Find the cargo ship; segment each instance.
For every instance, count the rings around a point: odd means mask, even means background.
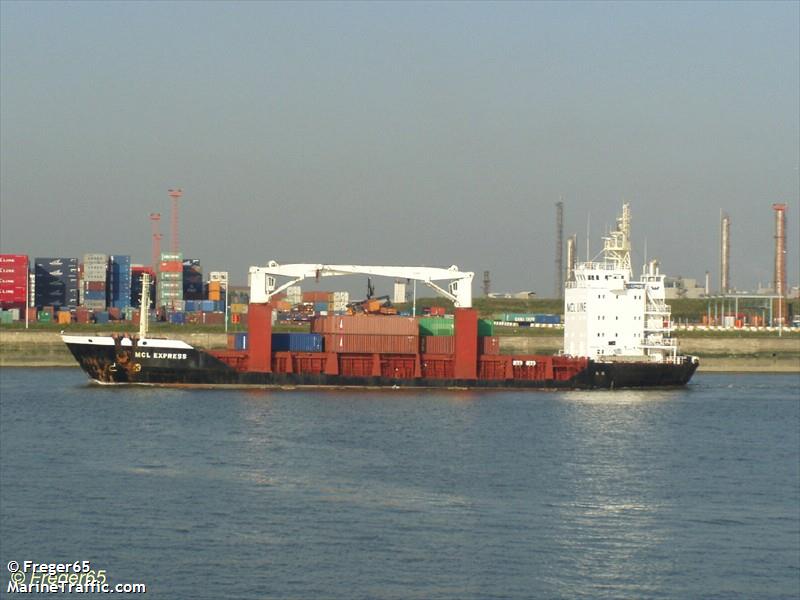
[[[631,278],[629,205],[625,205],[615,231],[605,238],[602,259],[576,265],[565,284],[564,350],[556,355],[501,355],[498,339],[483,327],[472,304],[472,274],[455,268],[306,264],[281,265],[271,260],[267,266],[249,268],[250,302],[248,309],[246,347],[218,350],[198,349],[183,341],[150,337],[147,333],[147,311],[141,311],[139,335],[62,335],[62,339],[91,380],[99,384],[128,384],[212,387],[322,387],[548,389],[604,389],[685,386],[700,364],[696,357],[680,355],[671,333],[670,308],[665,304],[664,279],[655,260],[646,265],[640,280]],[[420,319],[383,313],[317,316],[309,334],[273,334],[273,298],[306,278],[361,274],[420,281],[454,303],[449,340],[436,340],[420,335]],[[143,284],[142,306],[147,306],[149,285]],[[290,278],[279,286],[278,277]]]

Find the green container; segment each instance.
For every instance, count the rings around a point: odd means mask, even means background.
[[[494,325],[492,319],[478,319],[478,336],[494,336]]]
[[[450,319],[442,317],[421,317],[419,320],[419,334],[422,336],[452,336],[454,333],[454,319]]]
[[[51,322],[51,314],[48,312],[43,311],[39,311],[38,314],[37,320],[40,322]]]
[[[422,336],[450,336],[454,335],[454,319],[450,318],[436,317],[423,317],[419,319],[419,334]],[[492,319],[479,319],[477,324],[479,336],[494,336],[494,327]]]
[[[10,324],[13,322],[12,313],[9,311],[4,311],[0,312],[0,323],[5,324]]]

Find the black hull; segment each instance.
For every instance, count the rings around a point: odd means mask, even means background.
[[[689,358],[677,364],[634,362],[598,363],[590,360],[587,367],[568,380],[490,379],[443,379],[370,377],[299,373],[267,373],[238,371],[205,351],[194,349],[184,349],[173,352],[152,352],[147,356],[135,356],[135,348],[67,342],[68,347],[80,365],[92,380],[102,384],[126,384],[213,387],[224,386],[247,387],[287,387],[308,386],[319,387],[432,388],[519,389],[606,389],[668,387],[683,386],[688,383],[698,366],[697,361]]]

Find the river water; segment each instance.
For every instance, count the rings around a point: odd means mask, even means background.
[[[198,391],[90,386],[78,369],[5,369],[0,369],[0,595],[8,598],[8,561],[69,562],[87,560],[113,583],[146,583],[148,599],[309,599],[748,598],[780,599],[800,597],[800,376],[697,374],[688,388],[668,391],[559,392],[299,391]]]

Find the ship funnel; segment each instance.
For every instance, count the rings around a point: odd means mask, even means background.
[[[648,274],[653,276],[659,274],[659,261],[654,259],[648,262]]]

